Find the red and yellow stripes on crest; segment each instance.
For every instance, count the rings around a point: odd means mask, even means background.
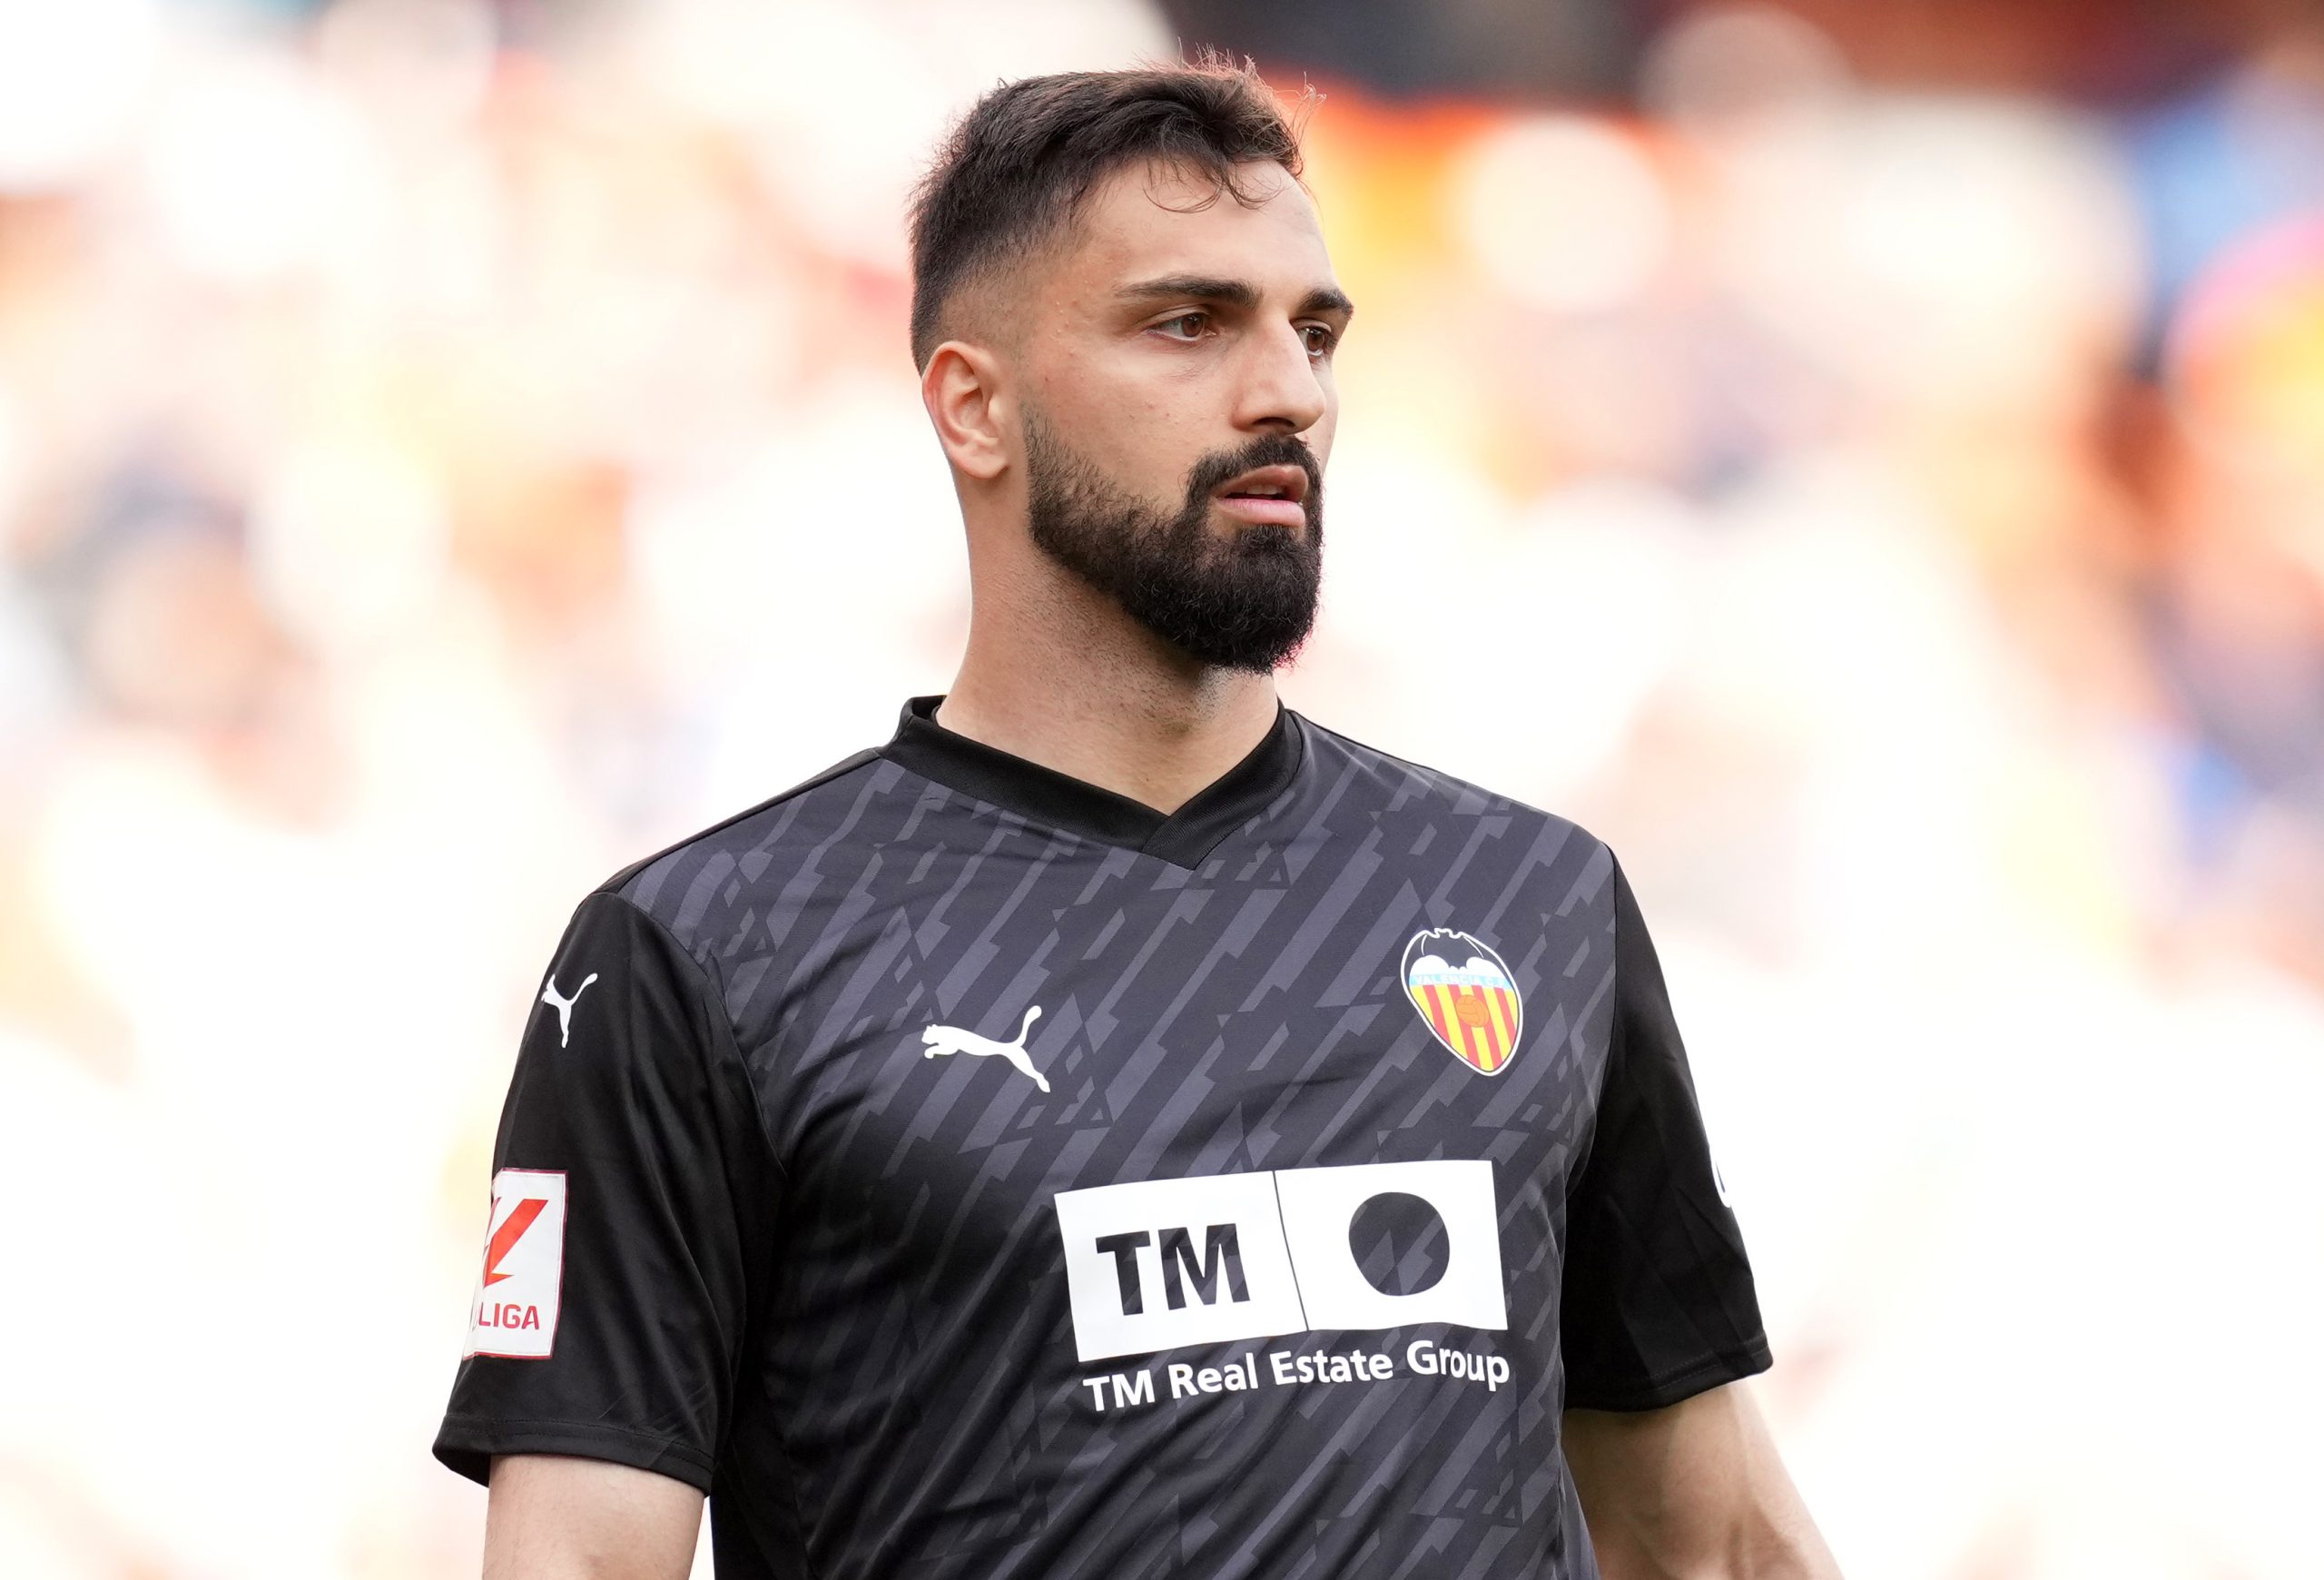
[[[1515,1040],[1519,1018],[1519,1003],[1513,988],[1442,983],[1413,983],[1408,986],[1417,1006],[1446,1046],[1480,1071],[1491,1073],[1508,1059]]]

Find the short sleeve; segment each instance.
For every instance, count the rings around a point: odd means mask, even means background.
[[[1658,960],[1630,888],[1617,863],[1612,875],[1615,915],[1615,1002],[1609,1054],[1589,1153],[1569,1191],[1561,1324],[1570,1407],[1622,1410],[1658,1409],[1710,1387],[1767,1369],[1770,1358],[1742,1237],[1716,1174],[1692,1080]]]
[[[775,1180],[747,1079],[711,980],[660,924],[617,894],[597,893],[577,909],[530,1014],[497,1135],[492,1195],[466,1349],[433,1451],[449,1467],[482,1483],[495,1454],[548,1453],[606,1459],[667,1475],[708,1491],[752,1307],[752,1268],[766,1265],[757,1238],[771,1216]]]

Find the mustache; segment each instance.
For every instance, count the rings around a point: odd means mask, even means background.
[[[1297,465],[1306,473],[1309,484],[1305,507],[1311,521],[1320,505],[1323,488],[1322,467],[1306,443],[1290,434],[1265,434],[1235,450],[1206,454],[1191,468],[1187,479],[1187,498],[1190,508],[1200,509],[1214,491],[1226,482],[1256,468],[1277,465]]]

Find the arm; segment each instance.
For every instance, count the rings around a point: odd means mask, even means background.
[[[693,1564],[704,1494],[679,1480],[611,1462],[568,1457],[528,1455],[496,1456],[491,1467],[483,1565],[484,1580],[684,1580]]]
[[[1573,1409],[1563,1417],[1565,1448],[1604,1580],[1839,1580],[1839,1571],[1787,1474],[1744,1383],[1719,1386],[1663,1408],[1634,1412]]]
[[[731,1382],[750,1343],[751,1270],[773,1262],[765,1237],[779,1212],[773,1159],[714,981],[660,923],[621,896],[602,892],[583,903],[558,951],[524,1035],[495,1148],[493,1204],[477,1270],[469,1337],[434,1450],[448,1466],[489,1487],[485,1572],[496,1580],[661,1580],[685,1575],[729,1418]]]

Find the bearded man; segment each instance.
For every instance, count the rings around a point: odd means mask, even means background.
[[[892,739],[612,877],[576,910],[526,1034],[497,1139],[492,1213],[468,1348],[436,1452],[490,1487],[485,1573],[503,1577],[684,1575],[708,1494],[716,1572],[730,1580],[1292,1580],[1834,1575],[1741,1380],[1770,1364],[1748,1263],[1716,1173],[1657,959],[1623,873],[1604,844],[1565,820],[1355,743],[1282,706],[1272,681],[1316,615],[1337,348],[1351,321],[1283,110],[1252,74],[1209,64],[1039,77],[997,88],[958,125],[917,196],[911,346],[966,521],[974,617],[951,691],[908,702]]]

